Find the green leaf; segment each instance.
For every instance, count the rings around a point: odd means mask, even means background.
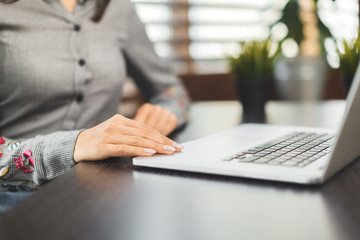
[[[360,39],[359,34],[356,39],[352,39],[354,40],[348,42],[344,40],[342,40],[340,44],[343,48],[337,48],[337,53],[339,57],[340,61],[340,69],[343,75],[347,78],[352,78],[354,75],[357,67],[359,63],[360,58],[359,53],[360,55]]]
[[[279,43],[272,43],[269,37],[268,39],[262,41],[240,42],[239,44],[241,51],[237,54],[233,56],[227,56],[230,71],[244,79],[249,80],[271,80],[273,77],[273,63],[275,58],[279,52]]]

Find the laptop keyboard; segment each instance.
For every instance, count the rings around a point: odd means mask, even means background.
[[[251,163],[264,164],[288,166],[290,167],[294,166],[303,167],[317,160],[330,152],[330,148],[333,143],[334,135],[303,132],[294,132],[266,143],[262,145],[234,154],[223,159],[223,161],[236,161],[244,163]]]

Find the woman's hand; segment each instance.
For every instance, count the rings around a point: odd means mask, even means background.
[[[77,139],[74,150],[74,161],[79,162],[86,160],[102,160],[110,157],[131,156],[150,156],[156,153],[167,154],[172,154],[177,151],[181,151],[183,147],[164,136],[154,129],[147,125],[124,117],[120,115],[115,115],[115,116],[104,122],[90,129],[85,130],[80,133]]]
[[[167,110],[159,106],[152,105],[148,103],[144,103],[139,109],[134,119],[134,120],[145,124],[155,129],[165,136],[169,134],[176,128],[178,120],[176,116],[174,114]]]

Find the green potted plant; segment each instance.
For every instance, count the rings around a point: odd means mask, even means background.
[[[269,37],[268,39],[260,41],[242,42],[239,43],[240,47],[240,52],[235,55],[227,57],[230,69],[234,76],[238,94],[243,106],[243,122],[256,122],[260,123],[266,121],[265,108],[265,104],[269,96],[269,92],[273,78],[273,64],[279,50],[279,43],[273,43]]]
[[[360,58],[360,33],[358,33],[357,38],[352,41],[344,41],[346,40],[341,41],[337,48],[337,52],[339,57],[340,66],[340,70],[342,75],[345,91],[346,96],[349,90],[356,71]]]

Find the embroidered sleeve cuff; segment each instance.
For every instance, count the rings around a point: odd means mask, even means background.
[[[75,144],[77,137],[81,130],[77,130],[75,131],[71,131],[57,132],[49,135],[43,136],[39,136],[39,138],[44,138],[43,141],[34,141],[37,145],[33,147],[37,153],[43,154],[39,159],[38,165],[35,164],[39,177],[43,176],[44,180],[49,180],[58,176],[62,174],[67,170],[72,167],[76,164],[73,154]]]
[[[33,138],[21,140],[14,140],[3,137],[0,138],[0,182],[2,182],[0,191],[7,189],[10,191],[30,191],[34,189],[39,185],[64,173],[67,170],[76,164],[73,158],[73,153],[75,144],[77,137],[81,130],[77,130],[75,131],[69,131],[57,132],[47,135],[42,136],[40,135]]]
[[[24,145],[25,144],[29,146],[26,148],[31,150],[35,168],[34,175],[35,173],[34,180],[39,184],[40,184],[56,177],[62,174],[67,170],[72,167],[76,164],[74,160],[74,148],[77,137],[81,130],[77,130],[75,131],[62,131],[43,136],[36,136],[35,138],[24,141]],[[25,143],[29,141],[28,144]]]

